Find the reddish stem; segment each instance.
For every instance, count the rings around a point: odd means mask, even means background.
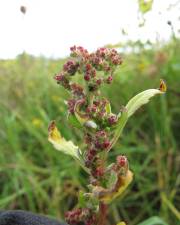
[[[107,205],[102,202],[100,202],[99,205],[99,214],[98,221],[97,225],[105,225],[106,224],[107,212],[108,208]]]

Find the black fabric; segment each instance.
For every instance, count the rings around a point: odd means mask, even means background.
[[[19,210],[10,211],[10,210],[8,211],[0,211],[0,225],[65,225],[64,223],[56,221],[56,220],[48,218],[49,217],[42,216],[28,212]]]

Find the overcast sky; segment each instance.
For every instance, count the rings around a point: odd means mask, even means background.
[[[144,40],[150,39],[155,40],[158,32],[160,38],[167,40],[171,34],[169,25],[167,27],[167,20],[172,20],[177,30],[179,23],[178,18],[180,9],[177,7],[170,11],[166,10],[170,3],[174,3],[178,0],[154,0],[153,10],[146,15],[147,21],[145,28],[138,28],[139,21],[137,17],[138,13],[138,9],[137,0],[0,0],[0,58],[12,58],[24,51],[34,55],[44,55],[50,57],[61,57],[69,54],[69,47],[75,44],[83,46],[91,50],[109,43],[114,44],[121,41],[125,41],[128,39],[135,40],[139,39]],[[27,12],[24,17],[19,9],[21,5],[27,6]],[[121,32],[122,27],[128,32],[128,36],[123,36]]]

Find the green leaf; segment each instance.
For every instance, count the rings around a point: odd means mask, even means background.
[[[128,119],[128,116],[126,108],[124,108],[118,120],[118,122],[116,126],[116,128],[114,132],[114,134],[110,145],[107,150],[108,151],[114,146],[121,134],[126,123]]]
[[[145,14],[146,13],[152,9],[153,0],[139,0],[139,9],[141,12],[141,13]]]
[[[134,114],[136,110],[140,108],[143,105],[149,102],[150,98],[151,98],[156,95],[159,94],[163,94],[164,92],[160,90],[156,89],[150,89],[145,91],[144,91],[138,94],[131,99],[126,106],[127,112],[128,114],[128,118]]]
[[[119,116],[118,122],[116,126],[112,140],[110,145],[107,150],[108,151],[115,145],[123,130],[129,117],[134,114],[137,109],[138,109],[143,105],[149,102],[150,98],[158,94],[162,94],[166,92],[167,88],[165,83],[161,78],[159,89],[150,89],[142,92],[138,94],[131,99],[126,106],[127,107],[122,108],[121,113],[121,115],[119,112],[118,118]]]
[[[109,179],[108,177],[107,188],[112,188],[115,184],[116,183],[118,178],[117,177],[117,173],[113,170],[111,170],[111,173]]]
[[[106,105],[105,110],[106,108],[106,113],[109,114],[111,114],[111,106],[109,101]]]
[[[78,207],[81,208],[85,208],[86,206],[87,199],[82,191],[79,192],[78,201]]]
[[[138,224],[139,225],[169,225],[161,219],[161,218],[157,216],[154,216]]]
[[[80,122],[78,120],[75,115],[71,114],[68,114],[68,118],[67,116],[68,121],[70,124],[71,125],[74,127],[78,128],[82,128],[82,126]]]

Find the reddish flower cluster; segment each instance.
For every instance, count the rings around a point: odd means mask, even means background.
[[[104,168],[100,165],[99,154],[100,152],[105,151],[110,146],[110,142],[108,132],[107,132],[104,130],[99,130],[93,135],[86,133],[85,137],[85,141],[87,145],[87,149],[86,153],[85,162],[86,167],[90,168],[91,170],[91,175],[96,178],[98,177],[102,177],[104,174]]]
[[[71,52],[71,57],[72,57],[76,60],[69,60],[64,64],[63,69],[63,81],[65,78],[68,80],[70,79],[69,76],[75,75],[76,71],[84,75],[84,79],[89,83],[88,86],[90,91],[96,91],[100,85],[104,82],[109,84],[112,82],[113,78],[113,74],[116,66],[121,64],[122,60],[120,56],[116,50],[115,49],[101,48],[99,49],[94,53],[89,54],[87,50],[80,46],[78,47],[74,46],[70,48]],[[105,77],[96,73],[100,71],[104,72]],[[58,75],[54,77],[59,83],[59,75]],[[63,86],[66,88],[64,85]]]
[[[71,91],[74,97],[77,97],[79,100],[79,98],[83,98],[85,96],[84,92],[83,87],[75,83],[72,83],[70,87],[71,89]]]
[[[125,167],[127,164],[128,163],[127,160],[126,156],[120,155],[121,156],[117,156],[116,161],[117,166],[121,167]]]
[[[84,78],[86,81],[90,81],[92,79],[96,77],[96,71],[90,63],[88,63],[85,65],[84,72]]]
[[[92,105],[87,107],[86,110],[86,111],[88,114],[89,118],[93,119],[99,122],[101,121],[105,122],[110,116],[109,114],[108,116],[107,109],[107,105],[110,103],[106,100],[108,99],[101,99],[93,101]],[[115,120],[114,123],[110,124],[109,122],[109,125],[111,125],[115,123]]]
[[[79,66],[79,64],[77,62],[70,60],[66,62],[63,67],[64,72],[68,72],[66,73],[72,76],[76,73]]]
[[[66,89],[70,90],[70,85],[69,81],[66,76],[65,76],[63,72],[62,73],[55,75],[54,79],[56,80],[58,84],[60,84]]]
[[[128,162],[127,157],[123,155],[118,155],[120,156],[117,156],[116,160],[116,164],[114,165],[114,169],[116,172],[122,174],[120,175],[125,175],[128,170]]]
[[[71,211],[66,212],[65,214],[65,218],[68,223],[68,224],[73,225],[83,223],[85,225],[91,225],[95,224],[96,218],[95,214],[89,209],[87,208],[82,208],[84,209],[79,208],[77,209],[75,209]]]
[[[103,166],[99,166],[95,168],[91,171],[93,177],[96,178],[102,178],[104,176],[105,172],[105,170]]]
[[[95,53],[93,53],[90,55],[91,61],[95,67],[99,70],[102,70],[107,72],[111,71],[112,66],[116,65],[120,65],[122,63],[122,59],[119,55],[117,51],[114,49],[103,48],[99,48]]]
[[[68,109],[69,113],[74,114],[75,107],[76,103],[76,100],[74,99],[69,99],[67,105],[68,105]]]
[[[56,75],[55,74],[55,79],[57,83],[63,86],[63,87],[71,92],[75,101],[86,97],[85,89],[81,85],[77,84],[71,82],[71,77],[76,74],[76,72],[82,74],[84,79],[87,83],[88,90],[91,92],[94,92],[98,90],[100,86],[104,83],[110,84],[113,79],[113,75],[116,66],[121,64],[122,60],[116,49],[100,48],[94,53],[90,54],[87,50],[80,46],[78,47],[74,46],[70,48],[71,52],[71,56],[73,59],[68,60],[63,66],[63,71]],[[99,114],[98,116],[102,117],[105,110],[99,110]],[[74,109],[72,109],[72,103],[69,112],[74,114]],[[95,112],[95,106],[91,111]],[[104,106],[102,104],[101,108]]]
[[[117,115],[111,115],[108,117],[108,121],[109,125],[114,125],[118,122],[118,118]]]
[[[107,132],[103,130],[99,130],[101,131],[96,132],[95,136],[95,140],[94,143],[96,148],[100,150],[103,150],[107,148],[108,146],[109,148],[110,143],[109,141]]]
[[[84,61],[86,61],[88,59],[89,55],[88,51],[82,47],[80,46],[76,47],[78,46],[72,46],[70,49],[71,53],[70,56],[73,57],[78,57],[82,59]]]

